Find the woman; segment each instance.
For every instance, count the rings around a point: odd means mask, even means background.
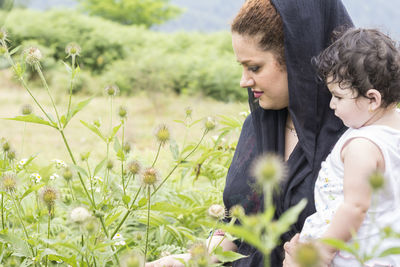
[[[334,29],[345,26],[352,26],[352,22],[340,0],[247,0],[232,23],[232,44],[237,59],[243,67],[243,74],[240,83],[241,87],[248,88],[251,114],[244,123],[235,154],[228,173],[224,193],[224,202],[227,209],[238,204],[242,205],[248,214],[263,210],[263,198],[252,189],[253,180],[250,169],[253,160],[259,155],[266,152],[273,152],[282,156],[288,164],[288,178],[281,184],[280,192],[274,199],[277,217],[304,198],[308,199],[307,206],[289,232],[282,236],[282,243],[289,240],[293,235],[301,230],[306,217],[315,211],[313,195],[314,184],[321,163],[345,128],[341,122],[329,108],[330,93],[322,83],[317,82],[315,72],[311,65],[311,58],[319,54],[330,42]],[[233,263],[233,266],[263,266],[262,254],[244,242],[233,243],[225,239],[222,244],[223,248],[233,250],[249,256]],[[281,266],[284,258],[283,248],[279,246],[271,254],[271,266]],[[173,264],[175,255],[159,260],[146,266],[181,266]],[[213,236],[212,243],[217,245],[222,236]],[[190,255],[184,254],[180,256],[187,260]]]

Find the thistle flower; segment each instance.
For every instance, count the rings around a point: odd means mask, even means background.
[[[144,258],[142,254],[136,251],[130,251],[122,256],[121,261],[121,266],[124,267],[141,267],[144,265],[143,258]]]
[[[10,172],[7,172],[2,175],[2,186],[4,189],[4,190],[12,192],[13,191],[15,191],[16,187],[16,176],[14,173]]]
[[[42,58],[42,54],[38,48],[36,47],[29,47],[24,50],[24,55],[26,63],[33,66],[40,63],[40,61]]]
[[[245,213],[244,208],[240,205],[236,205],[232,207],[229,212],[231,217],[240,218],[245,215]]]
[[[191,118],[193,111],[193,109],[189,106],[190,107],[186,107],[185,110],[186,118]]]
[[[126,118],[127,114],[127,109],[125,107],[121,106],[120,105],[118,112],[119,117],[122,119]]]
[[[208,214],[212,217],[217,219],[221,219],[224,218],[225,214],[225,208],[222,206],[218,204],[214,204],[210,206],[208,210]]]
[[[380,189],[384,186],[385,179],[381,172],[377,171],[374,171],[369,177],[369,183],[372,189],[372,190],[376,191]]]
[[[312,243],[308,242],[309,243],[299,243],[299,246],[296,251],[295,258],[296,263],[298,263],[300,267],[315,267],[320,266],[321,260],[321,258],[317,247]]]
[[[154,185],[158,183],[159,181],[159,175],[155,168],[151,167],[150,168],[146,168],[143,172],[141,176],[141,180],[143,185],[146,186]]]
[[[71,42],[73,43],[70,43],[66,46],[65,51],[67,54],[67,58],[71,56],[71,57],[75,57],[80,55],[81,49],[81,48],[77,43]]]
[[[104,90],[105,90],[105,93],[109,96],[115,96],[119,93],[119,89],[117,85],[110,85],[106,86]]]
[[[257,158],[252,169],[254,177],[257,179],[260,184],[275,184],[284,177],[286,172],[283,161],[278,156],[271,154],[267,154]]]
[[[16,158],[16,154],[15,150],[11,149],[9,150],[8,150],[7,154],[7,158],[11,161],[12,161]]]
[[[139,173],[141,169],[141,166],[139,162],[134,160],[132,161],[130,161],[127,165],[127,170],[128,170],[130,174],[135,175]]]
[[[53,173],[49,178],[49,179],[54,181],[55,180],[59,179],[59,175],[57,173]]]
[[[10,149],[11,148],[9,142],[5,140],[4,141],[2,145],[2,148],[4,152],[8,152]]]
[[[56,201],[58,197],[58,193],[54,188],[50,187],[46,187],[42,192],[41,196],[43,201],[47,206],[49,213],[53,210],[55,202]]]
[[[111,239],[117,241],[114,243],[116,246],[120,245],[122,246],[126,244],[126,243],[122,235],[118,233]]]
[[[56,165],[54,166],[58,169],[65,168],[67,167],[67,164],[63,161],[58,159],[55,159],[51,161]]]
[[[91,215],[87,209],[83,207],[79,207],[75,208],[71,211],[70,216],[71,219],[74,223],[81,224],[88,220],[91,216]]]
[[[205,124],[204,125],[206,130],[209,131],[213,130],[216,126],[216,122],[215,118],[211,117],[207,117],[205,121]]]
[[[28,115],[32,113],[33,109],[31,105],[27,104],[25,104],[24,106],[23,104],[21,111],[23,115]]]
[[[36,173],[32,173],[30,176],[34,183],[40,183],[40,182],[42,178],[40,175],[41,174]]]
[[[70,168],[66,167],[68,168],[65,168],[62,174],[63,178],[68,182],[72,179],[73,175]]]
[[[158,141],[162,145],[166,144],[170,139],[170,132],[168,128],[165,124],[161,124],[157,129],[155,135],[155,136]]]

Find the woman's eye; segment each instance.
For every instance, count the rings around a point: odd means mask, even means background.
[[[250,66],[252,67],[248,67],[248,70],[252,72],[256,72],[260,69],[259,68],[258,66]]]

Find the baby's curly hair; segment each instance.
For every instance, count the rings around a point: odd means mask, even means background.
[[[367,91],[372,88],[378,90],[382,96],[382,106],[386,107],[392,104],[400,102],[400,52],[395,41],[381,32],[375,29],[371,29],[351,28],[345,32],[331,45],[318,56],[313,58],[313,63],[318,72],[318,76],[324,81],[330,83],[339,83],[340,88],[349,88],[357,92],[357,95],[366,97]],[[328,82],[328,77],[331,77]]]

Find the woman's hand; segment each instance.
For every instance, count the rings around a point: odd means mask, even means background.
[[[145,264],[145,267],[183,267],[186,265],[179,260],[177,259],[182,259],[186,262],[189,261],[191,256],[190,253],[184,253],[186,254],[181,254],[171,255],[164,257],[161,258],[155,261],[151,262]]]

